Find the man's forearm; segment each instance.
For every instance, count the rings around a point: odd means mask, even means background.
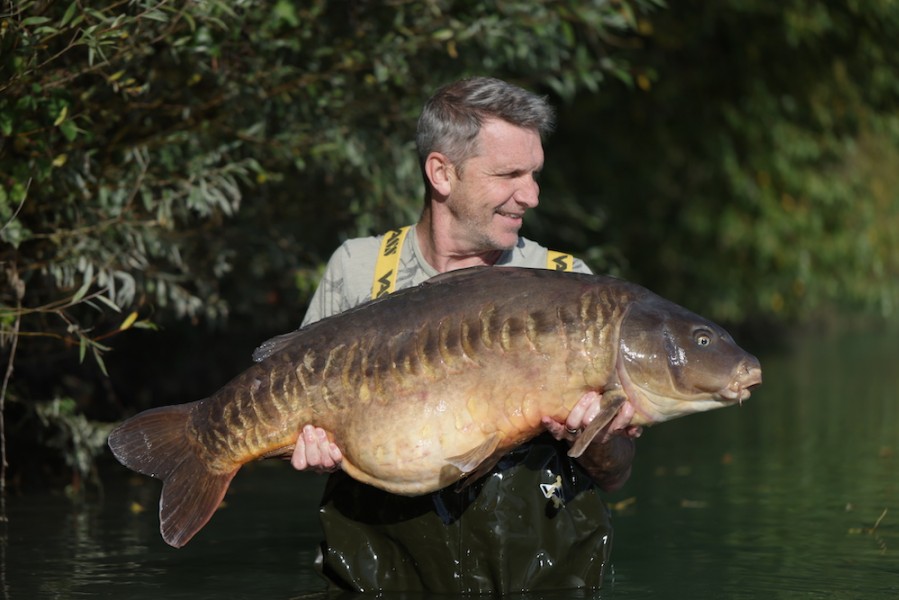
[[[629,477],[635,453],[635,444],[634,439],[625,435],[613,435],[606,443],[594,443],[587,447],[583,455],[577,459],[579,463],[594,480],[601,489],[609,492],[614,491],[622,487]]]

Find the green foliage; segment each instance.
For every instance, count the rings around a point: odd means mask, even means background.
[[[86,286],[101,288],[109,302],[123,308],[137,301],[180,315],[220,318],[229,310],[218,285],[234,264],[239,250],[210,232],[226,228],[238,211],[244,223],[272,217],[265,204],[284,201],[339,213],[343,224],[354,222],[353,233],[383,229],[385,222],[414,217],[418,213],[419,177],[410,144],[414,118],[424,97],[438,84],[471,71],[526,74],[527,83],[546,85],[565,97],[584,87],[592,89],[610,72],[623,72],[606,54],[605,33],[630,28],[634,10],[650,2],[584,4],[575,2],[395,2],[383,3],[224,1],[171,2],[147,0],[103,3],[96,9],[73,3],[24,2],[3,18],[0,90],[0,124],[3,134],[0,210],[6,265],[17,248],[18,267],[31,299],[37,291],[48,302]],[[247,190],[253,190],[252,207],[240,207]],[[289,245],[302,249],[303,241],[291,239]],[[260,274],[274,265],[257,265]]]
[[[64,373],[61,350],[93,357],[103,371],[109,340],[134,325],[171,324],[179,319],[216,324],[236,316],[256,329],[279,330],[296,326],[320,265],[342,236],[373,232],[414,219],[420,210],[421,184],[412,144],[415,119],[425,98],[439,85],[467,74],[493,74],[568,99],[581,89],[594,90],[607,78],[628,78],[628,66],[616,58],[618,44],[630,36],[639,14],[659,4],[659,0],[519,0],[487,2],[471,0],[361,2],[265,0],[107,0],[103,2],[26,0],[0,5],[0,341],[18,333],[19,378],[9,392],[16,398],[77,397],[79,411],[99,410],[73,391],[81,378],[28,379],[36,372]]]
[[[634,90],[610,87],[600,95],[579,99],[555,140],[564,140],[564,147],[547,150],[565,166],[561,190],[594,190],[607,215],[605,237],[627,257],[626,274],[716,319],[735,321],[752,317],[781,322],[818,316],[837,310],[856,310],[893,318],[899,309],[899,71],[899,57],[889,49],[899,33],[899,13],[894,2],[710,1],[679,2],[651,17],[635,55],[641,62]]]
[[[35,414],[42,426],[42,438],[39,442],[48,448],[56,450],[64,459],[68,467],[82,480],[90,479],[93,475],[96,458],[107,449],[106,441],[112,428],[111,424],[91,421],[78,411],[75,401],[70,398],[55,398],[49,401],[35,403],[33,407]]]

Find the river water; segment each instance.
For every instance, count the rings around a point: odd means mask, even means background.
[[[807,335],[767,352],[752,347],[762,361],[765,382],[744,405],[696,415],[649,429],[640,440],[633,476],[623,490],[609,497],[615,528],[612,562],[602,591],[584,594],[533,594],[523,598],[825,598],[899,598],[899,333],[880,332]],[[222,509],[189,545],[177,551],[160,541],[157,518],[158,482],[130,475],[111,462],[102,469],[103,490],[74,501],[52,493],[7,498],[8,523],[0,526],[0,599],[69,598],[322,598],[324,586],[312,567],[318,536],[316,505],[325,478],[296,473],[280,461],[257,464],[239,473]]]

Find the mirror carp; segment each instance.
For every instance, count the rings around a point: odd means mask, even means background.
[[[569,454],[577,458],[627,399],[634,407],[633,425],[651,425],[682,416],[742,402],[761,381],[760,361],[740,348],[723,328],[635,284],[605,276],[511,267],[476,267],[439,275],[419,286],[406,289],[270,340],[256,350],[256,363],[206,399],[147,410],[125,421],[110,434],[108,442],[115,457],[127,468],[164,481],[160,501],[160,529],[166,543],[180,548],[210,520],[240,466],[256,459],[289,455],[303,426],[310,423],[325,429],[343,453],[342,469],[357,480],[400,495],[421,495],[488,472],[503,454],[541,433],[544,415],[562,422],[586,391],[601,392],[601,412],[573,443]]]

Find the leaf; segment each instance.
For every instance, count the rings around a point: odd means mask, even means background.
[[[37,16],[31,16],[33,17],[28,17],[22,20],[21,25],[23,26],[42,25],[51,21],[51,19],[47,17]]]
[[[121,312],[121,308],[111,300],[107,297],[101,294],[102,295],[97,295],[96,299],[110,308],[116,312]]]
[[[0,112],[0,132],[5,136],[11,136],[13,129],[13,119],[11,114],[4,112]]]
[[[153,10],[146,12],[143,16],[148,19],[157,21],[165,23],[169,22],[170,18],[166,13],[161,10]]]
[[[72,20],[75,15],[78,8],[78,1],[76,0],[70,4],[63,16],[62,20],[60,22],[60,27],[65,27]]]
[[[155,331],[159,330],[159,328],[156,324],[148,320],[144,319],[134,323],[132,327],[140,329],[145,329]]]
[[[83,274],[83,283],[72,299],[70,303],[75,304],[81,301],[87,293],[93,281],[93,264],[88,262]]]
[[[71,120],[67,120],[60,125],[60,130],[63,135],[69,142],[74,141],[78,134],[79,130],[76,124]]]
[[[273,15],[278,19],[284,22],[291,27],[298,27],[300,23],[293,2],[286,0],[279,0],[273,10]]]
[[[100,350],[96,347],[93,348],[93,353],[95,360],[100,368],[103,374],[108,377],[108,373],[103,359]]]
[[[128,329],[137,321],[138,314],[135,310],[134,312],[130,313],[122,323],[119,327],[119,331],[124,331]]]
[[[453,30],[448,28],[444,28],[436,31],[432,33],[432,38],[437,41],[446,41],[452,39],[455,35]]]

